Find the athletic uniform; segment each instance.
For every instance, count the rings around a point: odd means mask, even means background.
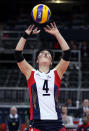
[[[60,85],[61,81],[57,73],[56,69],[52,69],[54,70],[50,70],[50,72],[46,74],[41,72],[37,70],[33,70],[30,77],[27,81],[28,86],[29,90],[30,100],[30,114],[31,126],[32,126],[29,130],[37,131],[41,130],[42,131],[57,131],[55,130],[65,131],[65,129],[62,123],[62,119],[61,114],[59,110],[59,103],[58,98]]]

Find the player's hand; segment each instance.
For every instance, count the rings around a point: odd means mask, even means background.
[[[32,34],[39,34],[40,33],[40,29],[39,31],[37,27],[33,30]]]
[[[31,25],[24,31],[29,35],[30,35],[35,25]]]
[[[57,27],[55,23],[55,22],[51,23],[49,24],[51,25],[46,25],[46,27],[44,27],[45,32],[47,32],[52,35],[56,36],[59,32]]]

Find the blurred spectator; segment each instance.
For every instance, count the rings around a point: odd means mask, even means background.
[[[89,122],[87,117],[85,115],[82,119],[82,123],[84,124],[79,125],[77,131],[89,131]]]
[[[68,109],[66,105],[63,105],[62,108],[62,118],[64,125],[73,125],[73,118],[72,117],[67,115],[68,111]]]
[[[26,118],[25,123],[26,129],[25,127],[24,131],[29,131],[29,119],[27,119]]]
[[[66,104],[67,107],[72,107],[73,106],[72,101],[71,99],[67,99]]]
[[[82,108],[81,106],[78,110],[78,112],[80,116],[81,117],[86,115],[86,112],[89,108],[89,100],[88,99],[84,99],[82,106]]]
[[[29,131],[30,120],[29,119],[30,117],[29,110],[26,110],[25,113],[25,123],[26,129],[25,127],[24,131]]]
[[[29,119],[30,117],[29,109],[25,110],[25,120]]]
[[[88,119],[89,122],[89,109],[87,109],[85,113],[85,115]]]
[[[16,107],[13,106],[10,110],[10,113],[7,119],[6,126],[6,130],[9,131],[20,131],[21,121],[19,115],[18,116]]]
[[[89,123],[89,108],[87,111],[86,109],[85,116],[86,117],[87,117]],[[82,118],[80,118],[80,120],[79,124],[84,124],[82,122]]]
[[[89,108],[89,100],[88,99],[84,99],[83,104],[83,111],[86,112]]]

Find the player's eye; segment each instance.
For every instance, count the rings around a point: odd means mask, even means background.
[[[43,55],[44,54],[40,53],[39,56]]]
[[[48,57],[52,57],[51,56],[48,52],[47,55]]]

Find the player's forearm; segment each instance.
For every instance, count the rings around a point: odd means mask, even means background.
[[[25,31],[23,35],[20,39],[16,47],[16,50],[21,51],[23,50],[26,43],[27,38],[30,36],[32,30],[29,29],[31,26],[26,30]],[[32,27],[33,27],[33,26],[32,25]]]
[[[67,43],[64,39],[60,33],[57,33],[55,36],[58,41],[58,42],[60,46],[63,51],[70,49],[70,48]]]
[[[23,50],[26,43],[26,39],[25,39],[22,37],[21,37],[16,47],[16,50],[22,51]]]

